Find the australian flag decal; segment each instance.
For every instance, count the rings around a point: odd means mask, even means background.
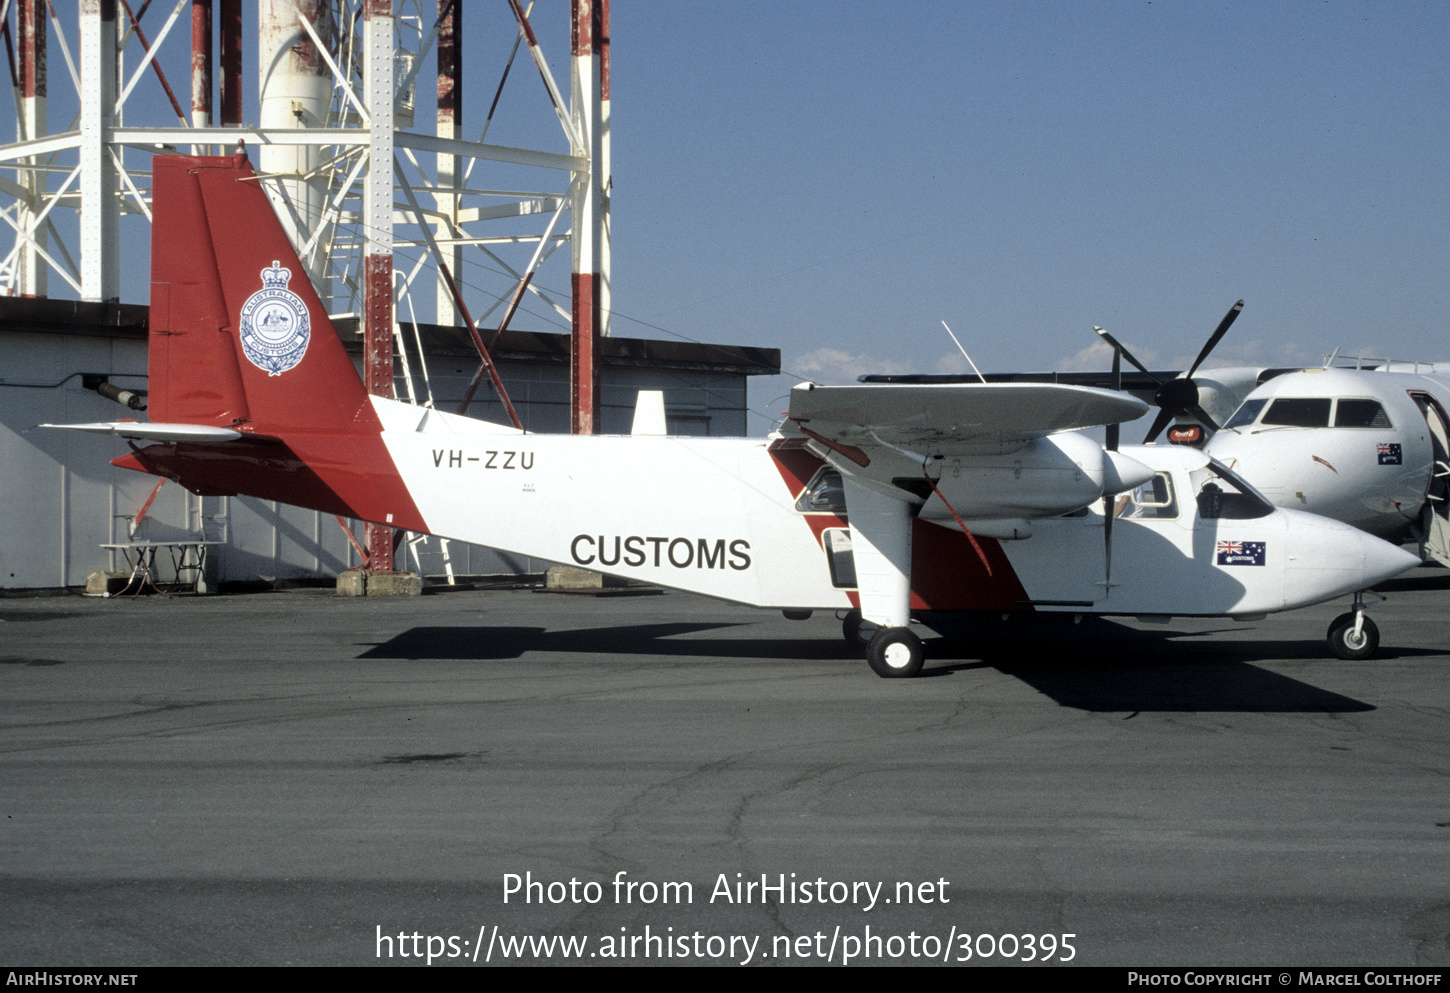
[[[1265,566],[1266,542],[1260,541],[1218,541],[1216,564],[1224,566]]]
[[[1382,443],[1377,446],[1378,458],[1378,465],[1402,465],[1402,454],[1401,443]]]

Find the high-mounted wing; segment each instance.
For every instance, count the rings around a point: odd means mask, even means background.
[[[1091,387],[1127,393],[1149,402],[1161,384],[1181,374],[1181,369],[1145,372],[1125,368],[1116,379],[1110,371],[985,373],[980,376],[972,374],[870,374],[861,376],[858,381],[864,384],[903,385],[911,384],[932,385],[957,385],[978,384],[984,381],[994,384],[1050,384]]]
[[[1134,420],[1150,410],[1147,403],[1124,394],[1093,388],[1051,384],[865,384],[841,386],[799,385],[791,390],[789,419],[807,432],[843,445],[887,444],[929,455],[963,455],[1011,452],[1044,435]]]

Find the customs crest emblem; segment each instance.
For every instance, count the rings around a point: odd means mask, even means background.
[[[263,288],[250,296],[240,310],[240,337],[244,352],[249,361],[272,376],[277,376],[295,367],[304,357],[310,338],[310,323],[307,309],[302,299],[287,288],[293,273],[275,260],[272,267],[261,270]]]

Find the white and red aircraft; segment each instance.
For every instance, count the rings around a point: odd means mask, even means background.
[[[122,421],[69,427],[115,434],[133,448],[114,464],[171,478],[197,493],[252,495],[788,612],[827,608],[845,612],[848,640],[865,642],[871,666],[881,676],[910,676],[923,666],[922,644],[908,626],[916,612],[965,611],[1255,617],[1352,594],[1355,608],[1331,624],[1329,644],[1341,657],[1364,657],[1374,652],[1378,636],[1363,612],[1362,591],[1418,563],[1410,554],[1339,522],[1276,508],[1222,465],[1192,449],[1148,446],[1112,451],[1071,430],[1138,418],[1148,406],[1113,391],[1046,384],[797,386],[783,427],[768,440],[543,435],[368,395],[332,326],[244,156],[155,158],[148,423]]]

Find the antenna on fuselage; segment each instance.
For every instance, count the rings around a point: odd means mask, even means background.
[[[942,321],[943,326],[958,348],[966,359],[976,375],[982,383],[986,383],[985,377],[980,372],[960,342],[945,321]]]

